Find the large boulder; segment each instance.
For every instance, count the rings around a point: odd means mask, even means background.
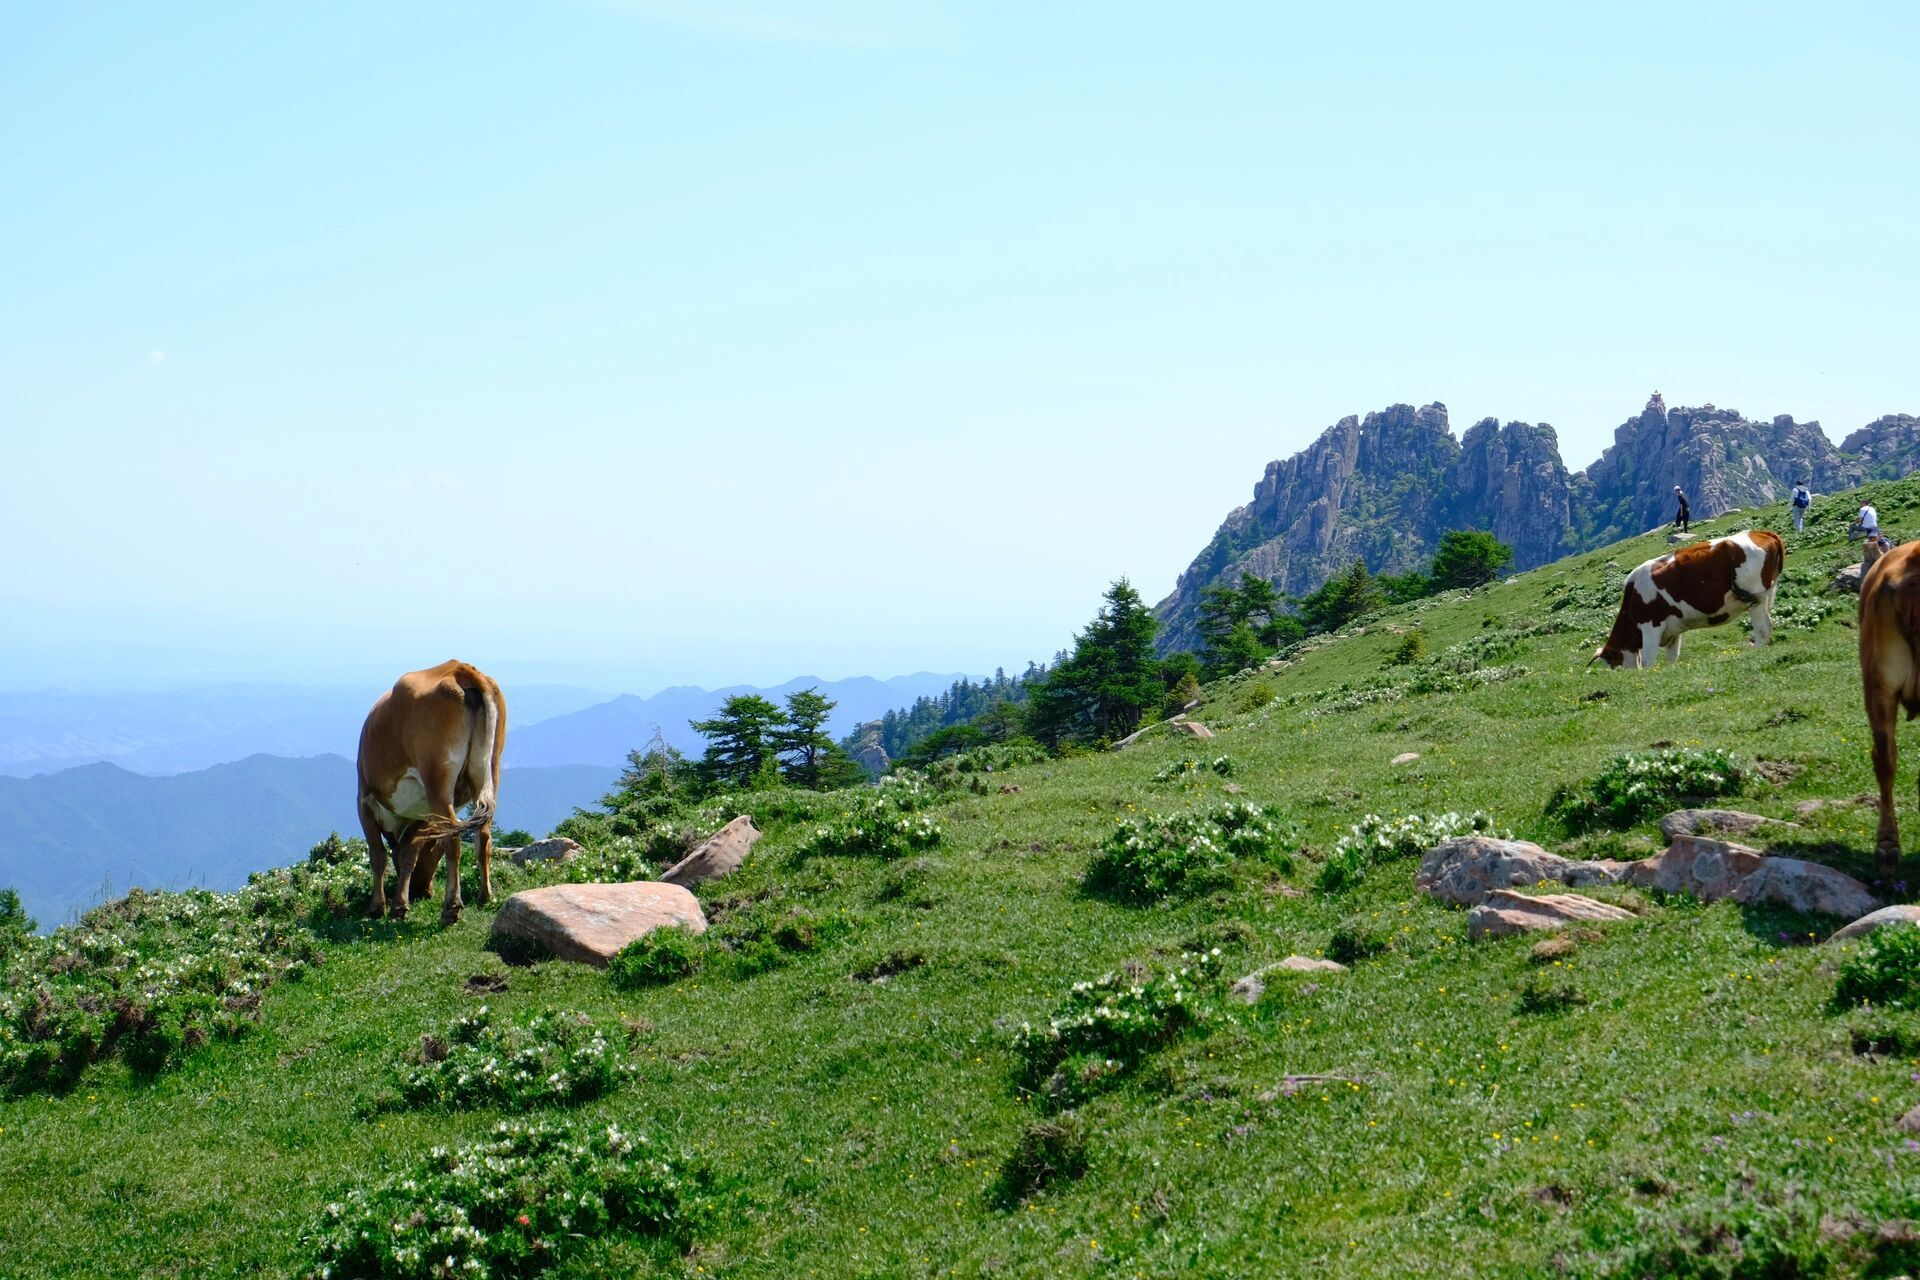
[[[1734,895],[1734,900],[1744,904],[1770,903],[1803,913],[1832,916],[1853,920],[1874,912],[1882,905],[1865,884],[1850,876],[1822,864],[1786,857],[1768,857],[1761,868],[1743,882]]]
[[[689,887],[702,882],[724,877],[738,868],[762,834],[755,828],[747,815],[739,815],[660,876],[661,882]]]
[[[512,861],[517,864],[546,861],[565,862],[585,852],[584,846],[567,837],[553,837],[507,851]]]
[[[1861,937],[1879,928],[1900,924],[1920,925],[1920,904],[1897,904],[1879,909],[1862,916],[1834,933],[1828,938],[1829,942],[1849,941]]]
[[[1425,854],[1415,880],[1417,886],[1438,900],[1462,906],[1476,906],[1496,891],[1553,881],[1573,887],[1620,882],[1631,864],[1609,861],[1575,861],[1547,851],[1535,843],[1475,835],[1444,840]]]
[[[1864,565],[1856,563],[1844,566],[1836,572],[1831,584],[1833,588],[1858,594],[1864,571]]]
[[[1798,824],[1780,821],[1741,811],[1722,809],[1689,809],[1671,812],[1659,820],[1658,828],[1669,841],[1682,836],[1707,835],[1743,836],[1771,827],[1787,830],[1796,828]]]
[[[1194,738],[1204,740],[1214,738],[1216,735],[1214,731],[1201,722],[1182,719],[1174,723],[1174,727],[1177,732],[1185,733]]]
[[[1744,879],[1760,868],[1767,860],[1765,856],[1748,846],[1688,834],[1674,838],[1668,849],[1660,855],[1632,865],[1627,878],[1631,884],[1670,893],[1685,893],[1709,901],[1731,897]]]
[[[1790,857],[1768,857],[1745,845],[1698,836],[1680,836],[1660,856],[1632,865],[1629,883],[1670,893],[1686,893],[1706,901],[1728,899],[1743,904],[1773,904],[1804,913],[1858,919],[1882,905],[1861,881],[1824,865]]]
[[[707,928],[703,911],[691,892],[681,886],[649,881],[604,884],[567,884],[517,892],[506,899],[493,921],[492,938],[540,949],[562,959],[604,967],[624,946],[658,928],[678,925],[698,934]]]
[[[1577,923],[1619,921],[1633,918],[1633,914],[1626,909],[1577,894],[1559,894],[1531,897],[1503,889],[1494,891],[1469,913],[1469,932],[1472,939],[1509,936],[1522,933],[1558,930]]]

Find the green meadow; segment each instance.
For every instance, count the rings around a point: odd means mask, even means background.
[[[1585,664],[1610,622],[1623,571],[1666,548],[1661,533],[1383,613],[1204,691],[1209,742],[1154,728],[1132,747],[928,780],[918,812],[938,826],[937,843],[896,857],[838,852],[817,834],[844,800],[742,802],[767,833],[739,873],[700,888],[717,939],[705,964],[675,979],[618,987],[604,971],[553,961],[511,964],[487,948],[492,907],[443,929],[430,908],[399,924],[300,907],[287,927],[317,954],[255,993],[229,1034],[185,1038],[156,1070],[136,1070],[123,1052],[0,1101],[0,1274],[24,1277],[308,1275],[321,1266],[328,1207],[510,1122],[642,1135],[699,1175],[681,1228],[547,1229],[534,1253],[493,1274],[829,1277],[1896,1275],[1920,1263],[1920,1144],[1895,1125],[1920,1099],[1920,1021],[1906,1011],[1838,1005],[1838,966],[1859,949],[1821,943],[1842,921],[1611,890],[1636,916],[1537,950],[1535,937],[1469,942],[1466,914],[1415,891],[1416,857],[1382,859],[1337,892],[1321,888],[1321,865],[1363,819],[1483,811],[1500,830],[1583,856],[1644,857],[1662,847],[1651,823],[1574,834],[1549,813],[1555,793],[1595,778],[1621,753],[1696,747],[1738,757],[1740,789],[1719,803],[1801,823],[1770,847],[1870,877],[1874,812],[1851,799],[1873,787],[1855,654],[1854,599],[1827,586],[1849,560],[1850,496],[1824,500],[1799,536],[1782,506],[1701,521],[1700,530],[1785,529],[1787,557],[1773,644],[1754,651],[1741,624],[1690,634],[1678,667],[1616,672]],[[481,1008],[505,1024],[557,1011],[617,1029],[618,1070],[584,1096],[405,1103],[395,1093],[423,1046]],[[1086,871],[1121,823],[1222,807],[1257,804],[1279,834],[1143,899],[1088,888]],[[1110,974],[1135,1030],[1096,1009],[1074,1056],[1033,1047],[1082,984]],[[1350,971],[1272,975],[1255,1004],[1228,998],[1229,982],[1285,956],[1349,958]],[[1920,535],[1920,479],[1867,487],[1891,532]],[[1900,788],[1911,848],[1920,848],[1918,734]],[[552,1220],[565,1189],[517,1190]]]

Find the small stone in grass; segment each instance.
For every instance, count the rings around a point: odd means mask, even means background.
[[[1397,766],[1416,762],[1422,758],[1420,753],[1408,751],[1395,756],[1390,762],[1391,765]]]

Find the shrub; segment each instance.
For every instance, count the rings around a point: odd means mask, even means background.
[[[1100,845],[1082,881],[1089,891],[1128,901],[1152,901],[1182,889],[1214,880],[1231,857],[1221,843],[1219,829],[1194,813],[1122,820]]]
[[[573,1105],[607,1094],[633,1073],[627,1057],[632,1035],[625,1028],[606,1028],[581,1013],[546,1011],[519,1025],[499,1025],[485,1006],[454,1021],[446,1038],[425,1036],[415,1061],[401,1070],[397,1091],[405,1104],[468,1108],[487,1106]]]
[[[1427,650],[1425,634],[1416,630],[1406,634],[1390,654],[1387,664],[1395,666],[1406,666],[1421,661],[1426,655]]]
[[[233,893],[135,891],[45,938],[21,933],[0,957],[0,1091],[68,1087],[92,1062],[118,1052],[136,1072],[158,1073],[211,1039],[240,1036],[259,1021],[262,993],[276,982],[298,978],[322,958],[309,925],[365,909],[371,893],[363,843],[331,837],[316,847],[305,863],[254,875],[245,888]]]
[[[1843,961],[1836,989],[1836,1001],[1843,1005],[1870,1004],[1894,1008],[1920,1008],[1920,926],[1895,925],[1878,929],[1869,934],[1862,946]]]
[[[310,1278],[355,1277],[364,1280],[420,1280],[441,1276],[532,1275],[564,1262],[587,1242],[613,1235],[660,1237],[684,1246],[713,1216],[713,1180],[706,1170],[685,1156],[657,1151],[645,1136],[627,1134],[613,1124],[582,1138],[566,1127],[501,1123],[486,1140],[451,1149],[436,1148],[415,1168],[350,1192],[344,1201],[327,1205],[309,1239],[316,1261]]]
[[[1077,982],[1043,1028],[1024,1022],[1014,1037],[1014,1048],[1023,1061],[1026,1079],[1036,1085],[1072,1059],[1084,1066],[1089,1058],[1110,1066],[1117,1073],[1207,1019],[1199,998],[1217,984],[1223,960],[1216,948],[1206,953],[1185,955],[1179,968],[1144,974],[1108,973],[1093,981]]]
[[[1368,813],[1340,837],[1316,878],[1316,886],[1325,893],[1341,893],[1357,885],[1371,867],[1379,863],[1417,856],[1446,839],[1469,834],[1485,834],[1506,837],[1511,833],[1496,829],[1493,818],[1482,810],[1465,815],[1450,812],[1429,816],[1414,814],[1391,819]]]
[[[1033,1121],[1025,1129],[1002,1165],[995,1185],[993,1199],[1003,1207],[1010,1207],[1035,1195],[1055,1180],[1080,1178],[1088,1168],[1086,1127],[1077,1114],[1067,1112]]]
[[[1653,751],[1623,754],[1612,758],[1594,778],[1575,788],[1561,787],[1548,802],[1547,813],[1575,831],[1601,826],[1624,828],[1671,809],[1738,792],[1745,781],[1744,769],[1732,755],[1716,749],[1667,748]]]
[[[1082,882],[1087,891],[1125,901],[1144,902],[1215,883],[1233,858],[1288,855],[1298,843],[1298,827],[1290,821],[1253,803],[1231,802],[1205,813],[1188,813],[1121,820],[1096,852]]]
[[[879,785],[855,794],[842,818],[816,828],[797,850],[800,857],[836,855],[896,858],[933,848],[942,840],[945,831],[927,814],[918,811],[930,797],[925,785],[918,779],[901,780],[892,774]]]
[[[674,982],[698,971],[706,959],[707,947],[703,937],[677,925],[655,929],[629,943],[613,956],[608,965],[609,977],[615,987],[622,990],[632,990]]]

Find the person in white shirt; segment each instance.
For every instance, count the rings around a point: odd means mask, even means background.
[[[1870,503],[1862,505],[1849,537],[1858,536],[1863,540],[1863,568],[1870,568],[1875,561],[1891,547],[1891,543],[1880,530],[1877,511]]]
[[[1803,531],[1805,515],[1810,507],[1811,493],[1804,482],[1795,485],[1792,492],[1791,507],[1797,533]]]

